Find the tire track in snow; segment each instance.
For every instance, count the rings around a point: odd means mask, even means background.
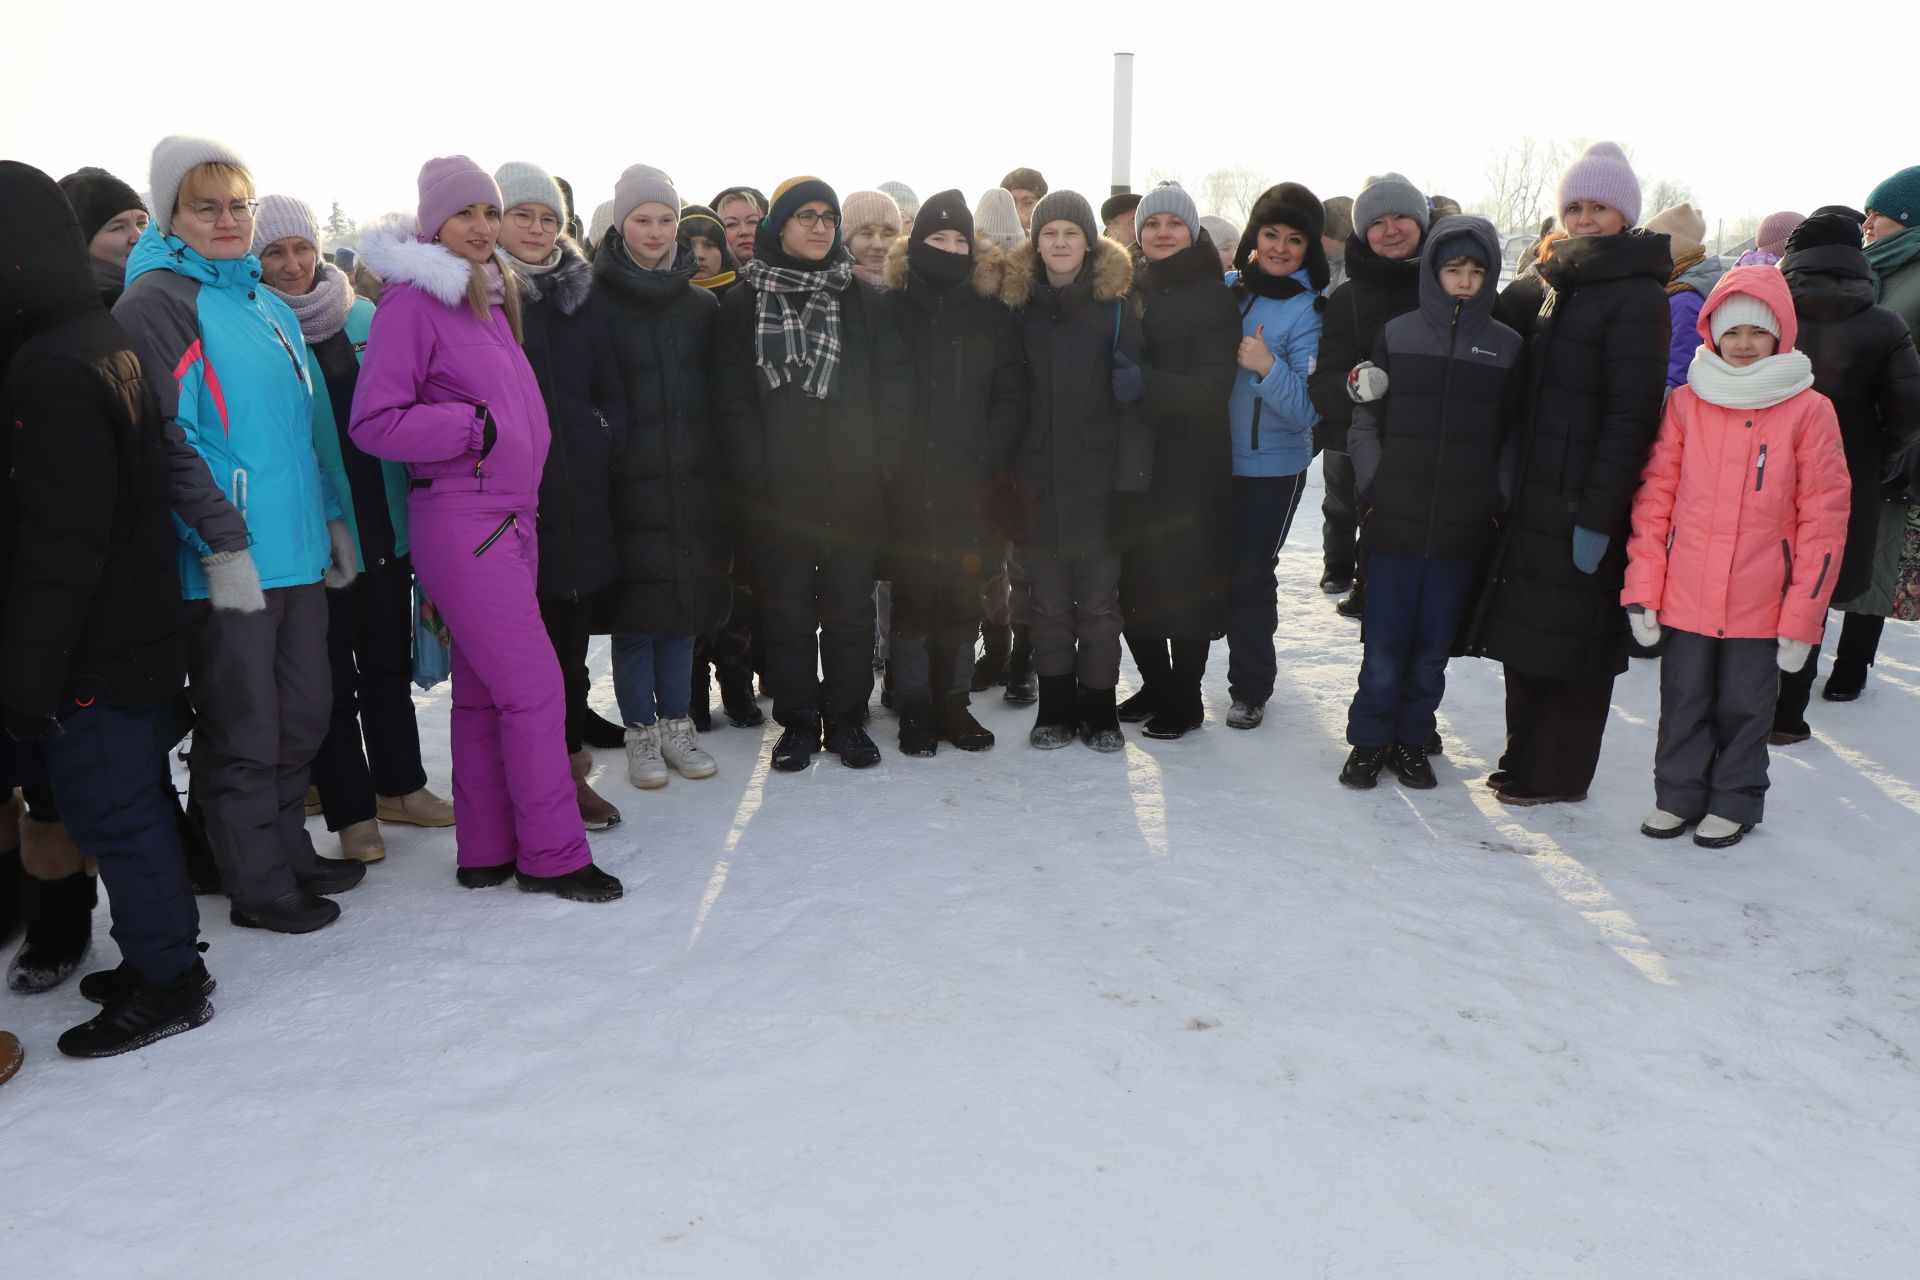
[[[777,725],[769,715],[753,769],[736,810],[719,858],[711,875],[697,911],[686,949],[691,952],[713,908],[724,890],[730,870],[731,858],[748,826],[761,807],[764,796],[764,785],[770,769],[771,749]]]

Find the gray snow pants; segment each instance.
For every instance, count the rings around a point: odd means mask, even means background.
[[[1119,595],[1120,554],[1104,553],[1070,560],[1036,553],[1024,559],[1031,582],[1031,629],[1034,673],[1041,677],[1076,674],[1079,685],[1096,691],[1115,688],[1119,671],[1122,623]]]
[[[1668,627],[1667,646],[1661,658],[1661,706],[1655,762],[1656,803],[1664,811],[1695,821],[1709,814],[1742,824],[1761,822],[1768,781],[1768,742],[1780,677],[1775,639],[1718,639]]]
[[[194,602],[189,667],[197,720],[190,760],[192,791],[205,816],[206,831],[228,896],[237,904],[256,906],[296,890],[295,874],[312,871],[317,856],[306,828],[305,806],[310,767],[328,731],[331,712],[331,670],[327,648],[328,606],[324,587],[318,584],[265,590],[265,611],[252,614],[214,610],[207,601]]]

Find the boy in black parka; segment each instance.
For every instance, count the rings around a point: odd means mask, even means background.
[[[1422,262],[1419,309],[1387,322],[1370,363],[1357,366],[1348,377],[1355,407],[1347,443],[1364,512],[1363,539],[1369,562],[1363,662],[1349,716],[1348,739],[1353,748],[1339,779],[1349,787],[1372,788],[1384,763],[1408,786],[1423,789],[1437,785],[1426,755],[1445,681],[1444,668],[1512,488],[1524,394],[1520,335],[1492,318],[1500,241],[1485,218],[1454,215],[1434,224]]]

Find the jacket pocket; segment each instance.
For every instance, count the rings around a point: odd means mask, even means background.
[[[494,545],[517,521],[517,514],[510,514],[502,522],[482,543],[473,550],[472,555],[476,558],[480,557]]]

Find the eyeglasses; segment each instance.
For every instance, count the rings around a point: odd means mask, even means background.
[[[210,224],[217,222],[223,213],[230,214],[235,222],[252,222],[261,203],[255,199],[238,200],[227,202],[211,199],[201,199],[191,203],[187,208],[199,222]]]
[[[818,224],[830,230],[836,229],[840,223],[840,215],[830,211],[801,210],[792,215],[793,219],[806,229],[811,230]]]
[[[531,230],[537,226],[540,230],[551,233],[559,230],[561,224],[557,216],[551,213],[542,213],[538,214],[526,209],[515,209],[508,212],[507,217],[518,227],[524,230]]]

